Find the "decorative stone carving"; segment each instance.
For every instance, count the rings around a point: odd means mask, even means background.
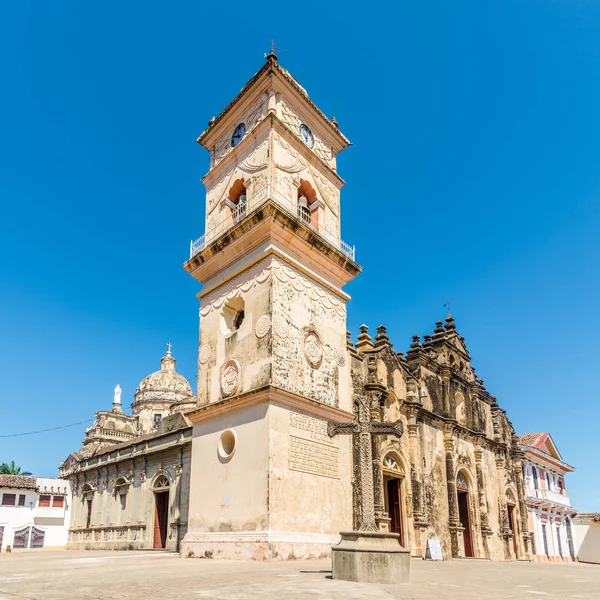
[[[303,329],[302,338],[302,346],[305,358],[312,368],[316,369],[320,367],[323,357],[323,343],[319,335],[314,328],[308,327]]]
[[[391,455],[389,454],[384,457],[383,466],[387,470],[395,472],[402,473],[402,470],[398,464],[397,460]]]
[[[212,349],[210,345],[208,344],[204,344],[200,347],[199,356],[199,361],[202,365],[203,364],[207,363],[212,353]]]
[[[457,476],[457,488],[463,490],[469,490],[469,486],[466,478],[463,472],[461,471],[460,471]]]
[[[341,350],[336,348],[333,352],[334,359],[339,367],[344,367],[346,364],[346,352],[345,350]]]
[[[289,326],[286,322],[281,316],[274,317],[273,325],[273,329],[275,334],[279,337],[283,339],[287,338],[289,334]]]
[[[255,328],[255,334],[258,339],[262,338],[266,336],[270,330],[271,326],[271,319],[269,315],[263,315],[256,321]]]
[[[241,372],[241,365],[235,358],[231,357],[221,368],[221,374],[220,379],[222,396],[225,398],[229,397],[235,394],[239,388]]]
[[[220,310],[225,303],[236,296],[245,294],[255,286],[266,282],[272,274],[279,282],[291,285],[297,292],[304,293],[314,302],[318,302],[326,309],[334,312],[341,317],[345,317],[346,313],[345,302],[322,286],[308,279],[297,270],[275,259],[266,258],[258,263],[248,271],[236,277],[227,284],[228,290],[224,293],[222,285],[201,300],[203,304],[200,310],[200,316],[205,317],[214,309]]]

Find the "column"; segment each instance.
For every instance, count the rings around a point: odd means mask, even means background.
[[[444,433],[444,442],[447,484],[449,515],[449,524],[451,543],[452,556],[455,557],[461,556],[464,552],[464,546],[462,543],[462,535],[463,529],[461,525],[458,510],[455,476],[454,451],[453,426],[446,426]]]
[[[410,471],[407,475],[407,481],[410,481],[412,498],[414,538],[415,546],[413,551],[413,555],[424,556],[426,548],[426,540],[422,538],[426,531],[428,525],[426,512],[424,510],[424,503],[420,472],[421,464],[418,442],[418,427],[417,418],[418,410],[415,408],[409,408],[407,415],[408,448],[410,465],[409,464]],[[407,401],[410,395],[407,392]]]
[[[487,503],[486,490],[482,464],[483,460],[483,451],[480,442],[476,442],[474,453],[475,457],[477,488],[477,496],[478,494],[482,538],[485,557],[490,558],[490,553],[488,537],[492,535],[492,531],[489,524],[489,508]]]
[[[380,440],[378,435],[371,435],[373,478],[375,518],[379,531],[389,532],[390,520],[385,511],[382,468],[381,467],[381,461]],[[381,422],[382,418],[381,395],[373,393],[369,394],[370,406],[370,414],[371,422]]]
[[[523,464],[521,456],[518,455],[514,457],[513,468],[514,479],[516,483],[518,498],[519,510],[521,518],[521,526],[522,534],[521,538],[525,556],[530,557],[531,553],[528,517],[528,512],[525,495],[525,484],[523,474]]]
[[[450,400],[449,396],[450,392],[450,377],[451,373],[450,369],[444,369],[441,371],[442,383],[442,394],[443,412],[444,416],[450,418],[454,418],[456,415],[451,415],[450,410]]]
[[[500,534],[504,542],[504,552],[506,560],[511,560],[510,541],[512,534],[509,525],[506,497],[504,492],[505,484],[505,457],[504,450],[498,450],[495,457],[496,463],[498,488],[499,492],[499,516]]]

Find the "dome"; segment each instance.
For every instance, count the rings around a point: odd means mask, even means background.
[[[149,375],[141,381],[135,393],[133,407],[140,403],[159,401],[160,402],[180,402],[186,399],[194,396],[191,386],[185,377],[175,371],[176,360],[171,356],[170,346],[167,355],[161,359],[161,369]]]

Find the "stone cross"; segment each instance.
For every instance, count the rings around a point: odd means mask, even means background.
[[[171,349],[172,345],[171,343],[167,343],[167,355],[170,356],[171,356]]]
[[[374,462],[373,449],[372,441],[379,435],[393,435],[399,438],[403,433],[403,423],[399,420],[395,422],[376,421],[372,419],[371,405],[373,400],[370,396],[355,396],[355,420],[349,424],[328,420],[328,435],[332,437],[342,434],[356,434],[358,438],[360,485],[359,497],[360,507],[360,514],[359,531],[380,531],[377,525],[375,508],[376,498],[380,495],[379,490],[375,491],[374,478]]]

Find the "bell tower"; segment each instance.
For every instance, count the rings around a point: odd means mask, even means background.
[[[209,549],[219,555],[252,557],[289,552],[297,556],[327,553],[341,528],[351,526],[350,441],[327,437],[327,419],[352,420],[351,389],[346,337],[346,303],[350,297],[341,289],[360,272],[353,248],[341,240],[340,191],[344,182],[337,173],[336,156],[350,144],[333,119],[328,119],[271,51],[260,69],[197,140],[210,154],[210,169],[202,180],[206,188],[205,234],[190,244],[190,257],[183,266],[201,285],[198,366],[198,410],[190,415],[194,428],[189,530],[183,546],[194,553]]]

